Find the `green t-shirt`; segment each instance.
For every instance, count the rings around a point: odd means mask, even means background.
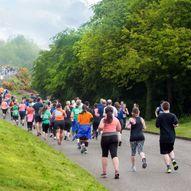
[[[78,107],[76,109],[76,107],[72,109],[72,113],[74,114],[74,120],[78,120],[78,114],[82,112],[82,108]]]
[[[42,121],[43,124],[50,124],[50,117],[51,115],[50,111],[46,110],[43,114]]]
[[[14,105],[12,108],[12,116],[17,117],[19,116],[19,106],[18,105]]]

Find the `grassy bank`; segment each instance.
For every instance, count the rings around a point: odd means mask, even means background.
[[[176,129],[176,135],[179,136],[189,138],[191,138],[191,118],[183,118],[181,119],[180,120],[179,125]],[[153,121],[147,121],[146,123],[147,127],[147,131],[150,132],[152,132],[159,133],[159,129],[155,127],[155,120],[151,120]]]
[[[31,191],[31,190],[38,191],[64,191],[62,190],[71,191],[89,191],[106,190],[103,186],[98,183],[92,176],[78,166],[67,159],[64,155],[53,149],[41,141],[36,137],[4,121],[0,120],[0,152],[1,150],[0,159],[0,190],[5,191],[20,191],[24,190]]]

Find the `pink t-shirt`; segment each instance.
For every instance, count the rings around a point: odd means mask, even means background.
[[[25,111],[26,109],[26,105],[24,104],[19,104],[19,111]]]
[[[99,125],[99,129],[103,132],[117,132],[121,130],[121,125],[119,121],[116,117],[114,117],[112,123],[109,124],[105,123],[104,122],[104,118],[102,119]]]

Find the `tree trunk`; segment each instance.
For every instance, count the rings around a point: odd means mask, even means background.
[[[148,79],[145,83],[147,91],[146,98],[146,111],[145,118],[148,120],[150,120],[152,116],[152,81]]]

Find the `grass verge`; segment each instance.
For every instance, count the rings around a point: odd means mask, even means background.
[[[180,121],[179,125],[176,129],[176,135],[182,137],[187,138],[191,138],[191,119],[185,118],[184,118],[180,119]],[[146,131],[150,132],[159,133],[159,129],[155,127],[155,120],[151,120],[153,121],[147,121],[146,123],[147,127]]]
[[[53,149],[36,137],[14,126],[7,122],[0,120],[0,152],[1,150],[0,159],[0,190],[5,191],[20,191],[24,190],[31,191],[75,191],[93,191],[98,191],[107,190],[100,184],[88,173],[77,165],[70,161],[61,153]]]

